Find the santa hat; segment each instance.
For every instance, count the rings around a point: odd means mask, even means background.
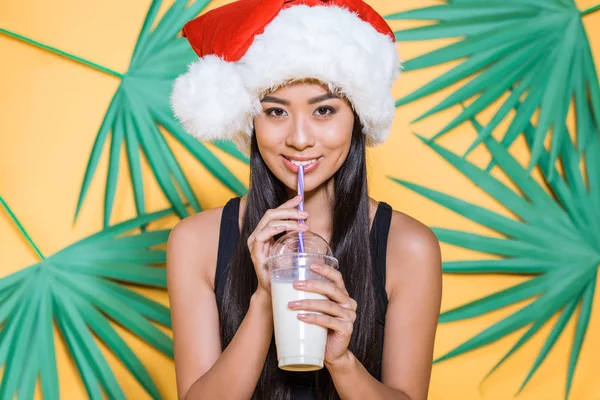
[[[382,143],[389,134],[395,109],[391,88],[400,71],[400,61],[396,51],[394,34],[383,18],[362,0],[239,0],[208,12],[188,22],[183,28],[182,35],[187,38],[199,59],[189,65],[188,71],[175,80],[171,100],[173,111],[188,133],[202,140],[233,139],[242,151],[247,153],[253,129],[253,118],[261,112],[260,98],[265,92],[295,80],[314,79],[322,82],[348,99],[360,119],[369,147]]]

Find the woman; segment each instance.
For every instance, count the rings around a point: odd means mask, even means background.
[[[366,146],[382,143],[389,132],[395,106],[389,90],[398,74],[398,60],[391,30],[380,16],[361,0],[242,0],[214,10],[186,24],[183,32],[200,58],[175,84],[172,97],[173,110],[189,133],[203,140],[230,138],[250,154],[250,188],[247,196],[230,200],[225,207],[205,211],[184,219],[172,230],[167,249],[167,276],[173,328],[178,396],[182,399],[312,399],[316,398],[421,400],[427,397],[435,333],[441,298],[441,264],[438,242],[431,231],[416,220],[368,197],[365,155]],[[323,314],[305,313],[301,320],[328,328],[324,369],[315,373],[283,371],[277,368],[269,280],[264,261],[274,237],[287,231],[298,232],[310,230],[327,239],[340,263],[339,272],[323,266],[316,271],[331,280],[296,282],[296,289],[322,293],[328,300],[290,303],[289,308]],[[295,195],[297,165],[305,165],[304,214],[296,209],[301,199]]]

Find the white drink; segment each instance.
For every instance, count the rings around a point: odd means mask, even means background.
[[[271,281],[271,291],[273,307],[275,337],[279,364],[279,368],[290,371],[309,371],[322,369],[327,335],[327,329],[320,326],[305,323],[297,318],[298,312],[307,313],[308,311],[291,310],[288,306],[288,302],[307,299],[328,299],[320,294],[297,290],[293,286],[293,281]]]

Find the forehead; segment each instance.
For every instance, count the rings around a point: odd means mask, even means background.
[[[280,97],[295,96],[293,97],[300,96],[312,97],[312,96],[326,93],[330,92],[328,86],[319,82],[315,82],[295,81],[278,87],[264,94],[267,95],[275,95]]]
[[[299,100],[306,99],[306,100],[329,93],[334,94],[349,104],[348,100],[340,90],[334,86],[311,78],[289,81],[265,91],[261,97],[270,96],[288,100],[298,99]]]

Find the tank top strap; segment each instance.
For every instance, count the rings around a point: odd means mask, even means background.
[[[392,209],[390,205],[384,202],[380,202],[376,212],[371,230],[371,254],[374,277],[374,282],[380,317],[382,323],[384,322],[387,309],[386,276],[386,255],[388,238],[392,214]]]
[[[215,294],[219,308],[223,295],[226,276],[235,248],[239,235],[239,214],[240,198],[236,197],[229,200],[223,208],[220,227],[216,269],[214,281]]]

